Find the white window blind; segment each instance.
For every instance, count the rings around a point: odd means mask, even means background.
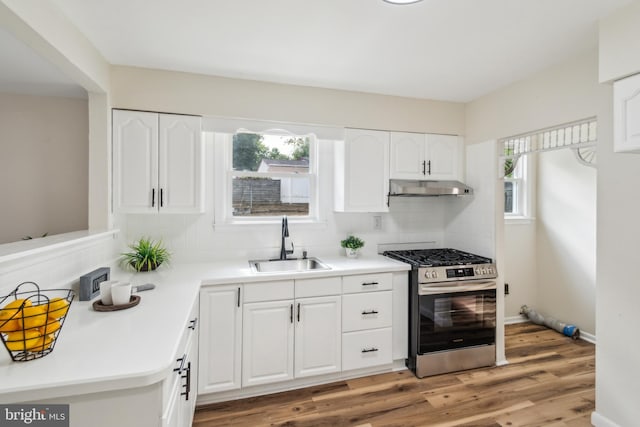
[[[577,149],[581,147],[587,147],[594,146],[597,141],[597,118],[590,118],[548,128],[499,140],[504,148],[502,158],[517,158],[521,155],[534,152],[547,151],[565,148],[572,148]]]

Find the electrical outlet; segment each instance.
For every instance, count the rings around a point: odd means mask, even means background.
[[[382,228],[382,216],[378,215],[374,215],[373,218],[373,229],[376,230],[381,230]]]
[[[505,295],[509,295],[509,285],[510,284],[506,283],[504,285],[504,293]]]

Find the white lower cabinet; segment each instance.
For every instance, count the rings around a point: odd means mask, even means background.
[[[288,380],[292,379],[341,371],[341,295],[332,295],[271,301],[244,303],[242,364],[243,368],[242,387]],[[289,282],[291,289],[286,288],[287,282],[262,283],[247,289],[246,297],[253,302],[261,294],[265,299],[269,295],[290,295],[294,289],[299,289],[299,294],[308,295],[330,292],[340,288],[334,284],[341,278],[329,278],[325,279],[298,280]]]
[[[342,364],[343,370],[347,370],[364,368],[392,363],[392,352],[393,336],[392,332],[393,316],[393,294],[392,290],[393,282],[391,272],[377,275],[358,275],[343,278],[342,347]]]
[[[242,338],[242,322],[241,285],[225,285],[203,288],[200,293],[201,319],[199,371],[199,393],[209,393],[237,389],[241,388],[241,362]]]
[[[261,282],[205,287],[201,291],[201,313],[199,394],[223,392],[228,397],[251,394],[242,390],[247,387],[264,386],[254,389],[264,393],[265,385],[358,369],[392,364],[393,351],[392,326],[394,319],[393,297],[396,287],[391,272],[370,274]],[[408,277],[404,271],[398,274],[398,291],[402,291],[402,283]]]
[[[294,335],[293,314],[293,300],[246,303],[243,308],[243,319],[242,382],[243,387],[288,380],[293,378]]]
[[[298,378],[341,371],[341,296],[332,296],[296,299],[295,342],[295,377]]]
[[[392,351],[391,347],[392,341],[392,331],[390,327],[388,328],[376,329],[353,332],[343,334],[342,338],[343,342],[343,369],[347,370],[364,368],[378,365],[389,364],[392,362]]]
[[[163,382],[163,408],[161,422],[162,427],[188,427],[192,425],[198,389],[198,368],[199,320],[198,315],[199,305],[197,300],[189,317],[185,333],[181,338],[179,347],[175,357],[175,365],[172,374]]]

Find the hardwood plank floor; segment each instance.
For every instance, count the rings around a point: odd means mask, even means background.
[[[469,427],[536,427],[567,427],[590,426],[590,415],[595,407],[595,346],[581,340],[575,341],[556,332],[530,323],[507,325],[505,335],[508,366],[484,368],[420,379],[407,370],[355,379],[264,396],[197,407],[193,427],[236,426],[271,426],[304,427],[313,426],[402,427],[419,426],[442,427],[462,426]]]

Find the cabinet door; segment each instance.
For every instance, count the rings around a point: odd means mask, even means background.
[[[336,144],[336,200],[335,207],[336,211],[353,212],[388,212],[387,199],[389,188],[389,132],[353,129],[346,129],[344,142]]]
[[[614,83],[614,152],[640,152],[640,74],[638,74],[618,81]]]
[[[425,152],[426,144],[426,138],[424,134],[396,132],[392,132],[390,146],[390,159],[391,163],[390,170],[390,179],[426,179],[426,156]]]
[[[293,379],[294,335],[294,325],[293,300],[287,300],[244,304],[243,315],[242,386],[249,386]]]
[[[195,322],[193,323],[194,333],[191,339],[186,355],[186,368],[181,374],[182,388],[180,394],[182,408],[180,412],[181,418],[180,426],[188,427],[192,425],[197,397],[198,383],[198,330],[197,317]]]
[[[436,180],[459,180],[460,176],[462,157],[461,142],[458,136],[446,135],[432,135],[430,133],[427,137],[426,155],[427,161],[427,179]]]
[[[203,211],[202,183],[203,171],[203,147],[201,133],[201,118],[196,116],[188,116],[169,114],[159,114],[159,199],[160,211],[168,213],[195,213]]]
[[[217,286],[209,288],[203,288],[200,295],[200,317],[199,376],[199,393],[209,393],[240,388],[241,384],[242,313],[242,307],[240,303],[241,286]]]
[[[130,213],[148,213],[157,211],[158,191],[158,115],[154,113],[119,110],[113,110],[112,126],[113,154],[114,161],[113,174],[114,209],[119,212]]]
[[[329,296],[325,297],[304,298],[296,300],[295,341],[295,374],[296,378],[341,371],[341,296]]]

